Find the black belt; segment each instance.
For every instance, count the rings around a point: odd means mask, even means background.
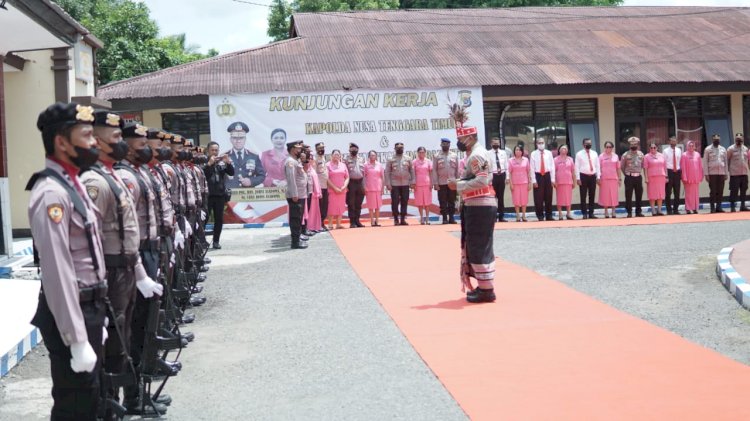
[[[121,268],[125,267],[134,266],[138,259],[138,254],[129,254],[131,255],[123,254],[118,255],[104,255],[105,264],[107,268]]]
[[[153,240],[145,239],[147,240],[142,240],[140,243],[139,250],[142,251],[158,251],[159,249],[159,240]]]
[[[79,290],[79,302],[85,302],[96,301],[104,299],[107,295],[108,288],[106,283],[103,282],[92,286],[81,288]]]

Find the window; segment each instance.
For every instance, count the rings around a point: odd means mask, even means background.
[[[179,134],[193,141],[196,146],[202,145],[202,140],[206,140],[210,134],[209,115],[208,111],[202,112],[190,112],[162,113],[162,128],[166,131]]]

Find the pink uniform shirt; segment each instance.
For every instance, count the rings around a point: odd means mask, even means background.
[[[286,181],[284,167],[284,163],[288,155],[289,154],[285,151],[279,154],[278,155],[275,149],[263,151],[261,158],[261,162],[266,172],[266,176],[262,184],[267,187],[271,187],[275,185],[274,182]]]
[[[427,159],[421,160],[419,158],[412,160],[412,165],[414,169],[415,175],[415,186],[428,186],[432,185],[431,179],[432,167],[432,161]]]
[[[683,153],[681,158],[682,180],[685,183],[693,184],[702,182],[704,177],[703,168],[703,162],[700,154],[696,151],[692,152],[688,151]]]
[[[523,156],[520,163],[515,157],[510,159],[508,171],[511,175],[511,184],[525,184],[529,183],[530,176],[529,173],[529,159]]]
[[[384,169],[381,163],[377,161],[373,164],[368,160],[364,167],[365,185],[366,191],[373,191],[382,192],[383,188]]]
[[[572,158],[568,156],[564,157],[558,156],[554,159],[555,165],[555,170],[556,184],[573,184],[573,175],[575,168],[574,162]]]
[[[655,176],[656,177],[666,177],[666,163],[662,154],[657,152],[656,155],[649,153],[644,156],[644,161],[643,166],[646,170],[649,177]]]
[[[604,153],[599,156],[600,168],[600,178],[605,180],[610,179],[619,179],[618,170],[620,167],[619,157],[614,153],[608,154]]]

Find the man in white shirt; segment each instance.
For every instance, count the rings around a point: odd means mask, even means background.
[[[492,149],[488,152],[492,161],[495,163],[496,169],[493,174],[492,179],[492,183],[498,205],[498,213],[497,218],[498,222],[507,222],[504,218],[504,195],[506,183],[507,182],[506,178],[508,166],[508,156],[505,149],[500,147],[500,140],[497,136],[491,139],[491,145]]]
[[[674,135],[669,138],[670,146],[663,151],[663,155],[666,163],[667,172],[666,195],[665,193],[667,214],[679,214],[679,205],[681,185],[681,166],[680,162],[682,154],[682,149],[677,146],[677,139]],[[674,196],[674,200],[672,203],[672,196]]]
[[[531,172],[535,175],[533,187],[534,187],[534,202],[536,215],[539,221],[549,220],[553,220],[552,207],[552,200],[555,176],[555,166],[552,154],[549,150],[546,150],[546,142],[542,137],[536,139],[536,145],[537,149],[530,154],[530,160]]]
[[[600,166],[597,152],[592,149],[592,140],[589,138],[584,138],[582,142],[584,149],[578,152],[575,159],[575,171],[577,183],[580,188],[580,202],[583,219],[597,219],[594,215],[595,198],[597,182],[600,172]]]

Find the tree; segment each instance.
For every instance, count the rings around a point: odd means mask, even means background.
[[[274,0],[268,19],[269,26],[268,35],[275,41],[288,38],[291,13],[302,12],[314,12],[360,10],[387,9],[425,9],[458,8],[518,7],[541,6],[612,6],[621,4],[623,0],[399,0],[294,0],[292,4],[287,4],[285,0]]]
[[[185,45],[185,34],[172,35],[159,37],[158,25],[150,16],[149,8],[144,3],[132,0],[55,0],[65,11],[82,24],[104,43],[104,48],[97,52],[96,60],[101,84],[132,77],[142,74],[217,55],[218,51],[211,49],[208,54],[199,54],[197,45]]]

